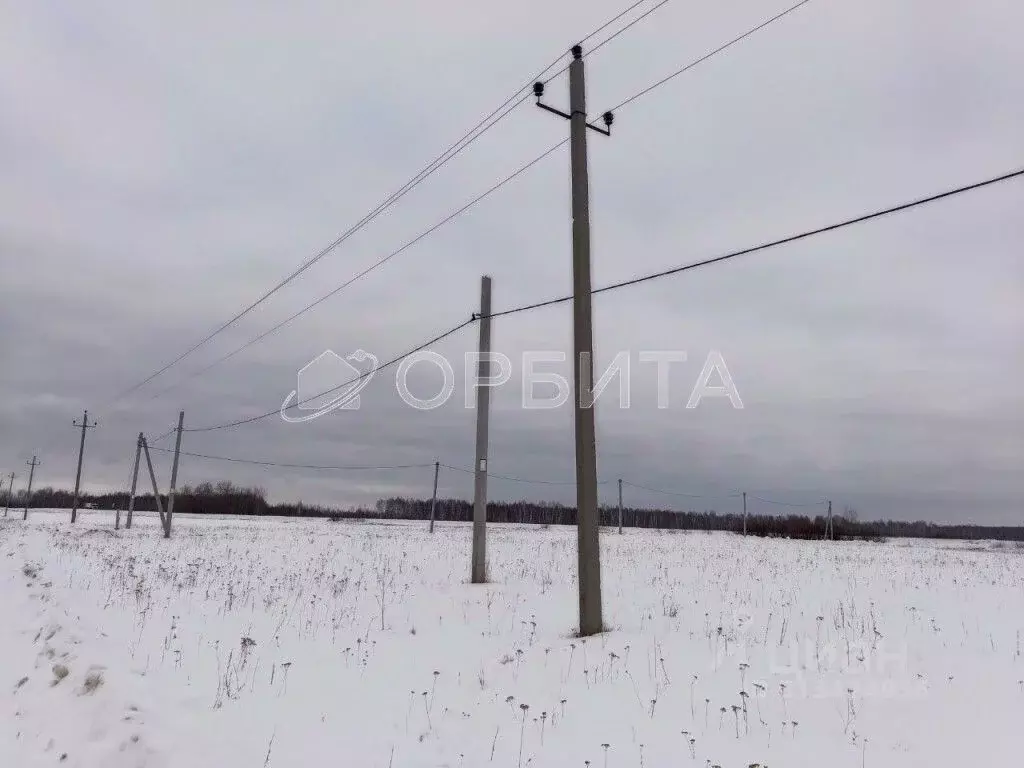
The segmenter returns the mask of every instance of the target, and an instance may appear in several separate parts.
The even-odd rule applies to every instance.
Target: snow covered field
[[[155,519],[141,516],[132,531],[113,532],[109,513],[86,513],[72,530],[65,512],[33,512],[24,524],[20,512],[0,523],[0,766],[206,767],[313,766],[629,766],[947,766],[1024,764],[1017,730],[1024,721],[1024,550],[1012,545],[954,542],[829,543],[770,540],[694,532],[602,531],[605,620],[612,631],[585,641],[571,636],[576,616],[574,528],[489,527],[490,585],[468,585],[470,527],[448,523],[429,536],[423,524],[334,523],[323,521],[176,518],[173,540],[162,540]]]

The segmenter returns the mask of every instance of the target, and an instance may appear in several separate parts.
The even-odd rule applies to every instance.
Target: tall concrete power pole
[[[439,461],[435,461],[434,466],[434,473],[433,490],[430,511],[429,532],[433,534],[435,520],[437,493],[439,474]]]
[[[623,525],[623,507],[622,486],[623,482],[621,478],[618,481],[618,533],[621,534]]]
[[[73,425],[81,428],[81,433],[75,484],[73,501],[73,505],[71,513],[71,522],[75,523],[77,519],[77,513],[79,501],[80,487],[82,469],[86,434],[87,429],[95,427],[96,423],[90,424],[88,420],[88,411],[83,411],[83,418],[81,422],[73,422]]]
[[[582,46],[576,45],[571,49],[572,59],[569,68],[569,90],[570,112],[567,114],[540,102],[544,89],[543,83],[535,83],[534,88],[538,106],[569,120],[572,216],[573,294],[573,361],[578,540],[579,629],[581,637],[603,631],[600,562],[595,421],[593,407],[593,361],[588,168],[586,136],[589,129],[609,136],[613,117],[609,111],[603,114],[604,128],[587,123],[584,67]]]
[[[26,491],[25,506],[23,512],[23,520],[27,520],[28,511],[28,507],[31,502],[31,493],[34,475],[34,470],[41,462],[38,461],[36,456],[34,455],[31,461],[25,463],[30,466],[30,474]]]
[[[180,411],[178,423],[176,430],[176,440],[172,466],[167,506],[164,523],[164,538],[171,538],[172,518],[175,500],[177,476],[178,472],[180,451],[183,428],[184,411]]]
[[[15,475],[12,471],[9,476],[9,487],[8,492],[5,499],[5,508],[4,517],[7,517],[13,495],[13,484]]]
[[[481,282],[479,347],[479,358],[477,370],[476,435],[476,451],[472,547],[471,582],[475,584],[485,583],[487,579],[486,558],[486,531],[488,434],[490,378],[491,304],[491,278],[483,275]]]

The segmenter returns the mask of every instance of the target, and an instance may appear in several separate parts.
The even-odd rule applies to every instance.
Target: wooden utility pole
[[[621,478],[618,481],[618,533],[621,534],[623,525],[623,499],[622,490],[623,482]]]
[[[742,494],[743,502],[743,535],[746,536],[747,534],[747,494],[745,490]]]
[[[5,499],[5,508],[4,517],[7,517],[11,502],[13,494],[13,484],[15,475],[12,471],[9,476],[9,487],[8,492]]]
[[[477,369],[476,436],[476,451],[472,545],[471,582],[475,584],[485,583],[487,579],[486,556],[486,529],[489,398],[491,322],[491,277],[483,276],[481,280],[481,291],[479,345],[479,357]]]
[[[830,540],[834,538],[834,533],[832,511],[832,504],[831,500],[828,500],[825,539]]]
[[[84,452],[86,432],[88,428],[94,428],[98,423],[89,424],[87,410],[83,412],[83,418],[81,422],[73,422],[73,425],[81,428],[81,433],[75,484],[74,492],[73,505],[71,515],[71,523],[75,523],[77,519],[77,512],[78,508],[81,476]]]
[[[172,517],[175,499],[177,474],[178,472],[180,451],[183,428],[184,411],[180,411],[176,434],[176,441],[173,459],[167,506],[164,521],[164,538],[170,538],[172,526]]]
[[[603,631],[600,562],[595,421],[593,407],[593,358],[588,169],[586,137],[589,129],[609,136],[613,117],[609,111],[603,114],[604,128],[587,123],[584,67],[582,45],[576,45],[571,49],[572,59],[569,68],[569,90],[570,110],[568,114],[540,102],[544,89],[543,83],[535,83],[534,88],[538,106],[570,120],[570,153],[572,216],[573,291],[573,362],[577,499],[579,614],[579,632],[582,637]]]
[[[126,516],[126,530],[131,528],[136,497],[137,485],[140,463],[143,439],[143,433],[140,432],[137,438],[136,450],[132,475],[130,494]],[[117,529],[120,517],[119,511],[115,520],[115,529]]]
[[[28,511],[28,507],[31,502],[31,493],[35,467],[42,463],[38,461],[36,456],[34,455],[31,461],[25,463],[30,466],[30,473],[26,493],[25,505],[23,513],[23,520],[27,520]]]
[[[435,460],[434,469],[435,467],[433,486],[433,491],[430,512],[429,532],[433,533],[434,528],[437,493],[439,473],[439,462]]]

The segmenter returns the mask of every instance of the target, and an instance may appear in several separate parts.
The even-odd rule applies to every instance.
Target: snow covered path
[[[856,767],[1002,765],[1018,763],[1016,729],[1024,719],[1024,548],[960,542],[823,543],[743,538],[731,535],[640,530],[602,531],[605,619],[612,631],[586,641],[572,636],[575,613],[575,530],[493,525],[489,531],[490,585],[467,585],[469,527],[444,524],[431,538],[421,524],[332,523],[320,521],[178,518],[173,540],[163,541],[153,520],[141,517],[133,531],[113,532],[107,515],[86,514],[73,530],[63,512],[34,512],[28,522],[0,518],[0,766],[241,768],[251,766],[585,766],[843,766]]]

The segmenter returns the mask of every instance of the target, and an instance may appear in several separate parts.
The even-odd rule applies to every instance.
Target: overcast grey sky
[[[0,362],[0,469],[26,479],[25,460],[39,453],[38,484],[72,484],[78,438],[70,422],[89,407],[102,423],[88,438],[86,487],[124,487],[138,430],[159,435],[184,407],[188,426],[242,418],[276,407],[296,385],[296,371],[328,347],[343,354],[362,347],[385,359],[468,317],[477,306],[480,274],[493,275],[495,310],[571,291],[568,156],[563,148],[455,221],[278,333],[199,377],[187,377],[382,257],[568,134],[565,123],[527,103],[387,213],[210,344],[123,402],[101,404],[177,356],[354,223],[572,43],[628,5],[624,0],[557,3],[271,3],[47,4],[0,0]],[[863,516],[1020,524],[1023,517],[1024,182],[1013,181],[900,215],[716,266],[594,298],[597,367],[623,349],[633,353],[633,403],[625,412],[610,399],[597,407],[599,475],[706,497],[686,501],[627,488],[627,502],[732,510],[736,490],[805,504],[829,497]],[[816,0],[620,111],[611,140],[590,135],[594,286],[713,255],[1022,167],[1024,157],[1023,7],[1006,0],[965,2]],[[474,325],[435,347],[454,362],[460,385],[447,407],[423,413],[406,408],[395,393],[393,371],[380,374],[362,394],[361,407],[298,425],[275,419],[220,432],[186,434],[184,448],[192,452],[310,464],[472,463],[474,411],[462,407],[462,355],[477,344]],[[587,59],[588,107],[597,114],[783,8],[787,2],[674,0]],[[521,412],[518,361],[511,382],[493,395],[491,471],[536,479],[571,480],[573,473],[572,410]],[[185,459],[182,482],[222,479],[265,486],[273,497],[339,504],[367,503],[384,493],[429,494],[432,470],[346,473],[274,470]],[[571,308],[563,305],[495,320],[494,347],[514,359],[527,349],[570,351]],[[706,355],[721,350],[746,408],[734,411],[724,399],[683,408]],[[672,369],[672,408],[656,409],[653,367],[635,364],[640,350],[685,349],[690,359]],[[570,486],[531,486],[494,479],[490,497],[573,500]],[[441,493],[471,497],[471,477],[445,471]],[[547,102],[567,105],[565,76],[548,85]],[[435,380],[414,376],[425,397]]]

